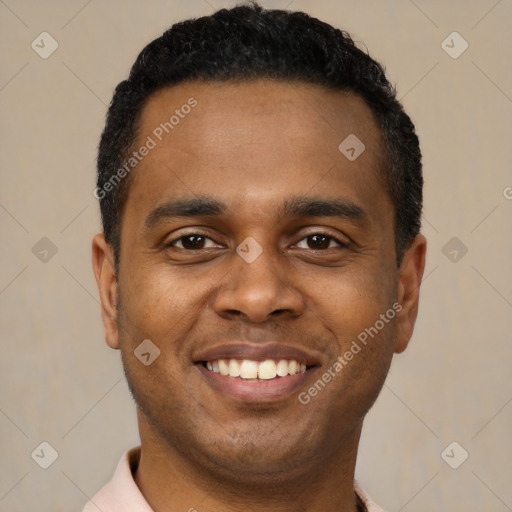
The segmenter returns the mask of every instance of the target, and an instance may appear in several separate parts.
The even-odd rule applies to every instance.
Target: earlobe
[[[114,257],[112,249],[105,239],[103,232],[95,236],[92,243],[92,258],[93,268],[100,296],[102,311],[102,318],[106,333],[106,342],[112,348],[119,349],[118,332],[118,312],[116,303],[117,299],[117,282],[115,270]]]
[[[423,235],[418,234],[411,245],[404,255],[400,268],[397,292],[397,300],[401,305],[401,309],[397,315],[397,336],[395,348],[395,353],[400,353],[405,350],[412,336],[418,312],[419,298],[419,291],[425,266],[427,240]]]

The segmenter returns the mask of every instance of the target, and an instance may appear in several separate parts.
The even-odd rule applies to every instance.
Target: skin
[[[394,210],[378,173],[383,151],[379,131],[368,107],[357,95],[331,91],[319,86],[263,80],[237,84],[188,82],[156,92],[143,109],[135,148],[139,147],[160,123],[193,96],[199,104],[140,162],[133,174],[122,222],[119,276],[115,275],[112,250],[100,233],[93,240],[93,265],[100,292],[107,344],[121,351],[129,385],[137,402],[142,454],[134,479],[155,512],[190,510],[227,511],[356,511],[352,480],[363,419],[381,389],[394,354],[406,349],[417,317],[419,289],[425,263],[426,239],[418,234],[397,269],[394,234]],[[262,343],[270,339],[321,353],[320,364],[300,391],[305,391],[344,353],[363,330],[373,325],[397,300],[403,308],[307,406],[298,402],[297,393],[267,404],[229,398],[212,387],[193,363],[194,355],[209,346],[240,340]],[[321,216],[283,216],[282,202],[295,196],[351,201],[365,211],[362,219]],[[226,204],[226,212],[219,216],[165,218],[149,229],[144,224],[151,211],[171,200],[210,196]],[[162,353],[150,366],[144,366],[132,353],[144,338],[152,340]],[[349,161],[337,148],[348,134],[356,134],[367,149],[354,161]],[[236,247],[250,235],[264,250],[250,265],[236,253]],[[195,250],[184,236],[198,232],[208,235]],[[331,238],[314,238],[314,234],[326,234],[347,244],[341,247]]]

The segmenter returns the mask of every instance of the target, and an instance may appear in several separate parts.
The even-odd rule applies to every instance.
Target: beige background
[[[350,32],[357,41],[364,41],[372,55],[383,62],[421,136],[426,184],[424,230],[430,244],[419,320],[410,348],[395,361],[383,392],[367,418],[356,475],[377,502],[389,511],[503,512],[512,510],[512,388],[511,377],[512,335],[512,159],[511,155],[512,73],[512,4],[511,0],[435,1],[275,0],[262,5],[304,10]],[[66,1],[0,0],[1,65],[0,88],[1,169],[0,208],[1,241],[0,292],[1,347],[0,370],[0,511],[79,511],[87,499],[109,478],[123,450],[138,443],[133,404],[124,381],[118,353],[106,348],[90,258],[90,240],[99,227],[98,206],[93,196],[96,147],[114,86],[125,77],[139,49],[178,19],[208,14],[229,2],[221,0],[136,1]],[[43,440],[49,442],[60,455],[47,470],[40,468],[30,455]],[[30,46],[42,31],[48,31],[60,46],[48,59],[42,59]],[[455,30],[470,44],[461,56],[453,60],[440,45]],[[44,264],[31,249],[44,236],[57,247],[57,253]],[[469,251],[455,263],[445,245],[455,235]],[[453,440],[463,446],[448,451],[450,463],[459,462],[463,448],[470,456],[458,469],[452,469],[440,455]]]

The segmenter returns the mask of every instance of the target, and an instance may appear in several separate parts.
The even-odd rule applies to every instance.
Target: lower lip
[[[277,377],[273,379],[256,381],[249,381],[239,378],[225,376],[207,369],[206,367],[199,363],[195,365],[201,373],[212,386],[225,395],[245,401],[260,402],[269,402],[283,399],[295,393],[304,385],[316,368],[314,367],[307,369],[306,372],[284,377]]]

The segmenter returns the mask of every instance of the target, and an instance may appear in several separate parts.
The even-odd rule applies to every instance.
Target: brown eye
[[[200,233],[192,233],[180,237],[167,244],[167,247],[176,247],[181,249],[190,250],[200,250],[209,247],[214,247],[215,244],[212,239],[205,235]],[[210,241],[210,245],[205,245]]]
[[[322,235],[313,235],[308,237],[307,237],[309,244],[310,248],[315,249],[326,249],[329,247],[330,243],[330,237],[329,237]]]
[[[346,244],[345,244],[334,237],[329,235],[320,233],[316,233],[305,237],[299,242],[298,247],[303,248],[315,250],[323,250],[332,248],[337,247],[346,247]],[[305,241],[306,246],[301,246],[299,245]],[[334,245],[331,244],[334,242]]]
[[[182,244],[185,249],[201,249],[204,244],[206,238],[200,235],[190,235],[181,238]]]

